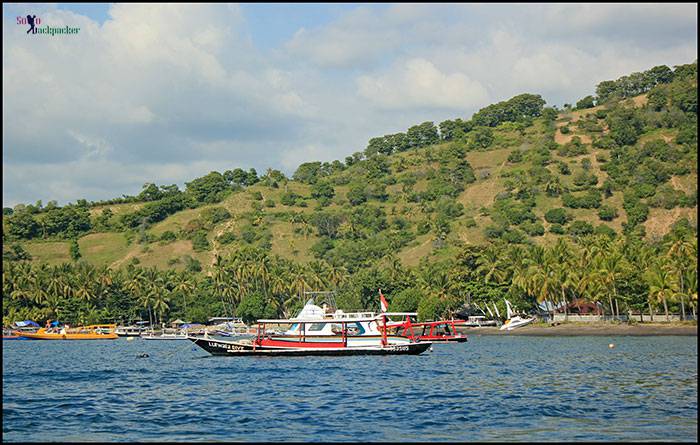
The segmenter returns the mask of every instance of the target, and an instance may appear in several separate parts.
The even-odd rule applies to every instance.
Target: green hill
[[[30,260],[34,265],[70,263],[79,255],[81,260],[95,266],[119,269],[131,266],[161,270],[214,272],[219,261],[250,248],[302,265],[320,262],[355,273],[378,263],[400,262],[404,268],[459,259],[471,245],[554,246],[559,239],[574,240],[587,235],[603,235],[611,239],[637,237],[654,244],[678,224],[697,230],[697,64],[668,69],[657,68],[599,84],[596,97],[590,96],[562,110],[545,107],[541,96],[524,94],[480,110],[470,119],[418,124],[401,133],[372,138],[365,150],[331,163],[311,162],[301,164],[291,179],[271,168],[263,176],[237,169],[211,173],[188,183],[184,192],[173,186],[149,185],[137,196],[96,203],[81,201],[64,207],[31,205],[3,209],[3,261]]]

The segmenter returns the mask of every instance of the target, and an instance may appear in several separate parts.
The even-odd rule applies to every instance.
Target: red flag
[[[381,289],[379,289],[380,301],[381,311],[383,312],[387,312],[388,310],[388,304],[381,291]]]

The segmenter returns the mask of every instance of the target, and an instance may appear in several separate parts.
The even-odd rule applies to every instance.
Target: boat
[[[3,334],[2,339],[5,340],[21,340],[26,339],[17,331],[12,329],[4,328],[3,329]]]
[[[527,318],[516,314],[512,308],[510,302],[507,300],[505,300],[507,308],[507,319],[499,329],[500,330],[512,330],[526,325],[532,323],[536,319],[535,317]]]
[[[100,325],[94,325],[82,326],[71,328],[67,326],[59,327],[42,328],[38,329],[36,333],[23,333],[22,337],[35,340],[106,340],[117,339],[116,328],[116,324],[104,324]]]
[[[408,315],[404,322],[392,322],[387,326],[395,328],[395,334],[399,334],[410,337],[414,337],[422,341],[429,341],[437,343],[460,342],[468,342],[467,336],[456,331],[456,326],[467,326],[467,320],[444,320],[413,323]]]
[[[35,322],[31,320],[26,320],[24,321],[19,321],[14,323],[9,327],[3,327],[3,340],[23,340],[28,339],[23,335],[26,333],[35,333],[38,329],[41,326]]]
[[[154,331],[145,332],[140,335],[141,338],[145,340],[186,340],[188,337],[187,333],[180,330],[174,329],[169,329],[167,328],[162,330],[160,334],[156,335]]]
[[[119,337],[139,337],[143,333],[144,333],[146,329],[143,326],[133,325],[131,326],[118,326],[115,331]]]
[[[457,342],[467,342],[467,336],[456,331],[456,325],[466,325],[466,320],[443,320],[424,322],[415,322],[410,319],[417,317],[417,313],[392,313],[388,312],[388,304],[380,288],[379,291],[382,313],[388,316],[406,316],[405,320],[397,322],[393,321],[387,321],[387,328],[394,328],[394,333],[400,335],[422,341],[428,341],[440,343]]]
[[[345,313],[338,311],[331,315],[327,314],[320,307],[313,305],[310,299],[300,313],[300,316],[288,319],[262,319],[257,321],[257,328],[255,337],[251,339],[231,340],[216,339],[208,336],[200,337],[189,336],[188,339],[212,355],[225,356],[324,356],[420,354],[430,348],[433,343],[398,335],[389,335],[387,327],[387,314],[371,315],[367,313]],[[272,326],[291,326],[285,331],[279,332],[268,329]]]

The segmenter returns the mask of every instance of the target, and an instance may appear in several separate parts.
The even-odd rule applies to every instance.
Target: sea
[[[104,340],[96,341],[3,341],[3,404],[2,408],[3,442],[28,441],[289,441],[319,442],[446,441],[698,441],[698,372],[697,337],[556,337],[492,336],[476,334],[462,344],[434,344],[431,350],[419,356],[349,357],[214,357],[187,341]]]

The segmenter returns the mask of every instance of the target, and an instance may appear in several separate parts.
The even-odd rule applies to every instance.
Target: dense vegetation
[[[201,321],[209,316],[236,313],[247,318],[291,314],[301,306],[303,290],[335,289],[339,306],[345,309],[377,308],[377,288],[381,287],[395,310],[418,310],[423,319],[450,313],[468,301],[501,303],[505,296],[525,310],[539,301],[570,301],[576,298],[600,302],[608,313],[644,310],[695,310],[697,299],[697,245],[695,241],[697,198],[697,63],[670,68],[663,66],[598,84],[595,95],[576,101],[576,111],[551,109],[539,95],[525,94],[481,109],[470,118],[421,123],[399,133],[370,138],[366,148],[340,161],[303,163],[290,178],[271,168],[260,177],[254,169],[213,172],[187,183],[184,191],[173,185],[146,184],[138,195],[91,203],[81,199],[64,207],[40,202],[3,209],[3,320],[60,318],[71,321],[177,317]]]

